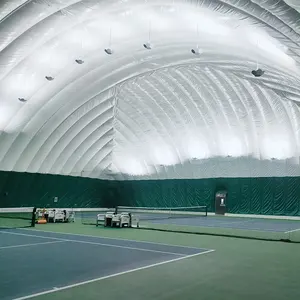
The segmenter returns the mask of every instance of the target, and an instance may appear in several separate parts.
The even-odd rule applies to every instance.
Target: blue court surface
[[[238,217],[230,217],[226,216],[222,217],[211,216],[205,217],[197,217],[179,218],[163,219],[158,218],[155,220],[143,220],[143,218],[147,218],[142,216],[141,220],[141,224],[145,223],[160,224],[165,224],[181,226],[189,226],[213,228],[218,228],[239,229],[251,231],[273,232],[286,233],[295,231],[300,230],[300,221],[298,220],[269,219],[256,218],[244,217],[246,218]]]
[[[0,230],[0,300],[29,299],[36,294],[44,294],[60,290],[73,285],[75,286],[131,272],[199,255],[211,252],[215,250],[154,243],[79,235],[37,231],[28,229],[12,229],[8,230]]]

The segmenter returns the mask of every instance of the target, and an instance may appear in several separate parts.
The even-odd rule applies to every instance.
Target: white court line
[[[74,284],[61,287],[42,292],[29,295],[17,298],[11,299],[14,300],[24,300],[29,299],[48,294],[53,293],[64,290],[88,284],[115,277],[138,271],[143,270],[173,262],[205,254],[216,251],[214,250],[207,250],[207,251],[190,255],[169,260],[149,265],[141,267],[136,268],[129,270],[113,274],[97,278],[81,282],[79,282]]]
[[[78,240],[66,239],[52,237],[40,236],[36,235],[19,233],[3,231],[2,233],[10,234],[15,235],[25,236],[42,238],[46,239],[50,239],[60,241],[70,242],[86,244],[96,245],[108,247],[112,247],[126,249],[141,251],[167,254],[179,256],[187,256],[187,254],[179,253],[174,253],[172,252],[155,250],[142,248],[133,247],[117,245],[100,243],[95,242],[83,241]]]
[[[50,242],[35,243],[27,244],[22,244],[16,245],[6,246],[0,247],[0,250],[3,249],[20,248],[23,247],[27,247],[39,245],[51,244],[56,243],[61,243],[65,241],[52,241]]]
[[[299,231],[300,231],[300,228],[292,230],[289,231],[286,231],[285,234],[294,232]]]
[[[140,240],[134,240],[130,239],[118,238],[102,236],[98,236],[81,234],[70,233],[60,232],[49,231],[36,229],[24,228],[19,228],[22,230],[38,232],[42,232],[49,233],[67,235],[72,235],[76,236],[89,237],[101,239],[118,240],[133,242],[140,243],[151,244],[158,245],[171,246],[175,247],[191,249],[200,250],[209,250],[211,249],[193,247],[189,246],[178,245],[174,244],[169,244],[165,243],[155,242]]]

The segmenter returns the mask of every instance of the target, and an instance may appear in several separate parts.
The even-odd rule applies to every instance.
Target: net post
[[[118,209],[119,211],[118,206],[116,206],[115,209],[114,213],[117,214],[118,214]]]
[[[205,216],[208,216],[208,206],[206,204],[205,209]]]
[[[35,227],[36,213],[37,208],[35,207],[34,207],[32,212],[31,227]]]

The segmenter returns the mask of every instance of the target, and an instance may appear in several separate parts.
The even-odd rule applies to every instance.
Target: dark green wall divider
[[[106,207],[110,205],[116,205],[118,200],[114,197],[117,183],[94,179],[76,177],[41,174],[22,173],[10,172],[0,172],[0,207],[63,207],[67,208],[84,207]],[[58,203],[54,203],[54,197],[58,197]]]
[[[119,192],[122,196],[120,205],[177,207],[182,206],[207,205],[210,212],[214,210],[214,195],[216,191],[226,189],[228,192],[228,197],[227,206],[228,212],[242,214],[257,214],[280,215],[286,215],[293,216],[300,215],[300,177],[275,177],[273,178],[225,178],[182,180],[164,180],[142,181],[124,181],[119,183]]]
[[[300,177],[249,178],[225,178],[182,180],[155,180],[133,181],[109,181],[77,177],[53,175],[9,172],[1,171],[0,176],[0,207],[15,207],[28,206],[45,207],[49,206],[54,207],[112,207],[119,205],[162,207],[170,207],[202,205],[208,205],[209,211],[214,211],[214,195],[217,190],[228,190],[227,210],[232,213],[252,214],[287,215],[293,216],[300,215]],[[54,197],[59,197],[59,201],[56,205],[53,201]]]

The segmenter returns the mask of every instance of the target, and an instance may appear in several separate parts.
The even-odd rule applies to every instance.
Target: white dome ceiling
[[[300,133],[300,14],[295,0],[280,1],[266,0],[161,0],[78,1],[72,0],[5,0],[0,2],[0,170],[59,174],[110,179],[195,178],[233,176],[299,176]],[[260,67],[266,73],[261,77],[254,77],[250,72]],[[104,52],[107,47],[114,52],[111,56]],[[193,55],[191,49],[201,52]]]

